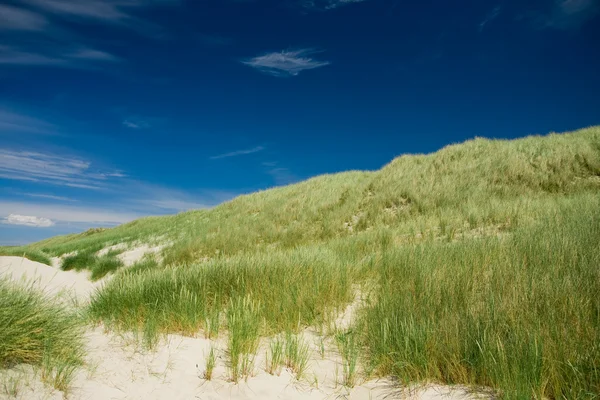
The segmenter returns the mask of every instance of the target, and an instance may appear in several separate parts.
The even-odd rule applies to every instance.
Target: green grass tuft
[[[22,287],[0,278],[0,368],[11,368],[19,364],[28,364],[39,367],[42,373],[42,379],[59,390],[66,391],[76,369],[82,365],[83,357],[82,323],[79,317],[64,306],[30,288]]]
[[[205,370],[203,374],[203,378],[208,381],[212,380],[214,368],[215,368],[217,359],[216,354],[215,348],[211,345],[210,350],[208,355],[206,358],[206,363]]]
[[[254,358],[259,345],[261,320],[260,315],[260,303],[253,300],[249,295],[245,297],[232,299],[227,310],[228,340],[229,366],[231,380],[236,383],[242,378],[247,379],[253,373],[254,363]]]
[[[328,250],[317,248],[233,258],[178,268],[156,269],[143,274],[119,274],[100,291],[92,297],[90,311],[93,317],[119,329],[142,329],[140,322],[151,319],[156,321],[158,332],[177,332],[194,335],[201,329],[214,330],[219,324],[212,322],[212,329],[206,322],[218,321],[218,313],[226,310],[230,302],[249,296],[260,302],[260,317],[265,323],[265,334],[276,333],[288,330],[297,330],[299,326],[310,326],[332,310],[352,300],[352,294],[349,276],[353,269]]]
[[[289,332],[286,333],[285,356],[285,361],[286,367],[290,369],[294,374],[297,380],[300,380],[304,375],[309,365],[310,353],[310,346],[298,335],[294,335]]]
[[[62,262],[61,268],[65,271],[75,270],[76,271],[81,271],[87,269],[91,269],[95,265],[97,261],[97,257],[94,252],[79,252],[79,253],[65,257]]]
[[[52,264],[50,257],[40,250],[33,249],[25,247],[0,247],[0,256],[12,256],[23,257],[33,261],[34,261],[51,266]]]
[[[124,265],[122,261],[116,257],[109,255],[104,256],[95,258],[95,262],[91,268],[92,271],[91,276],[91,280],[95,281],[100,279],[107,275],[108,273],[112,273],[116,271]]]
[[[339,350],[343,360],[343,370],[344,378],[343,385],[352,389],[357,383],[357,378],[359,357],[361,349],[360,348],[359,339],[354,331],[350,330],[345,332],[338,332],[335,337]]]
[[[280,337],[278,336],[269,342],[269,348],[266,355],[266,370],[269,374],[274,375],[280,375],[281,371],[281,367],[284,361],[285,351],[285,341]]]

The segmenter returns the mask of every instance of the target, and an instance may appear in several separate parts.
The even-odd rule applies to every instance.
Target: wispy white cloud
[[[70,198],[62,196],[51,195],[49,194],[28,193],[27,193],[24,193],[24,195],[30,197],[46,199],[59,201],[68,202],[76,202],[77,200]]]
[[[569,30],[578,29],[597,16],[600,11],[600,1],[596,0],[556,0],[545,10],[539,10],[519,15],[518,18],[531,23],[534,28],[539,29],[548,29]]]
[[[233,197],[233,194],[210,190],[204,190],[192,192],[169,187],[144,181],[131,179],[122,180],[122,184],[114,185],[111,189],[111,195],[119,199],[119,205],[125,209],[130,209],[145,215],[159,215],[176,213],[193,209],[200,209],[207,208]]]
[[[261,165],[266,167],[265,172],[272,177],[276,185],[286,185],[297,182],[298,179],[288,168],[280,166],[278,162],[274,161],[268,162],[262,162]]]
[[[153,37],[165,36],[162,28],[135,15],[135,10],[164,5],[179,4],[178,0],[15,0],[13,5],[0,5],[0,30],[22,31],[22,35],[12,34],[5,39],[0,47],[0,65],[49,66],[89,69],[98,63],[114,63],[123,60],[109,52],[79,42],[82,36],[75,33],[71,20],[84,23],[93,22],[131,30],[143,35]]]
[[[4,133],[13,134],[31,133],[32,134],[57,134],[57,127],[50,123],[30,116],[26,114],[0,109],[0,134]]]
[[[557,2],[554,12],[548,23],[552,27],[563,29],[577,28],[585,23],[597,14],[600,9],[600,3],[596,0],[562,0]]]
[[[126,18],[127,14],[123,12],[119,9],[119,2],[99,0],[80,0],[76,1],[66,0],[25,0],[24,2],[42,9],[56,14],[71,15],[84,18],[97,19],[109,21],[117,21]]]
[[[54,225],[53,221],[47,218],[41,217],[31,216],[15,214],[9,214],[6,218],[0,220],[2,223],[14,225],[21,225],[33,227],[49,227]]]
[[[330,10],[338,8],[347,5],[357,3],[361,3],[367,0],[301,0],[301,6],[306,9],[313,10]]]
[[[98,61],[102,61],[117,62],[121,60],[119,58],[107,52],[89,48],[80,48],[72,52],[65,54],[64,57],[71,59],[89,60]]]
[[[144,215],[133,212],[125,212],[102,208],[87,207],[83,207],[71,205],[58,205],[43,203],[13,202],[9,201],[0,201],[0,217],[4,217],[6,221],[11,215],[24,216],[37,215],[33,218],[47,219],[55,223],[83,223],[103,225],[115,225],[128,222]]]
[[[125,127],[133,129],[146,129],[152,127],[151,123],[147,120],[142,118],[136,117],[130,117],[125,119],[122,123]]]
[[[38,11],[52,15],[59,18],[70,20],[78,20],[112,25],[124,29],[129,29],[146,36],[158,37],[163,35],[162,28],[144,19],[135,16],[135,11],[152,7],[174,5],[179,4],[180,0],[79,0],[75,1],[71,0],[21,0],[30,7],[35,7]]]
[[[161,213],[174,213],[191,210],[209,208],[210,206],[203,202],[197,201],[190,199],[182,199],[158,197],[153,199],[140,199],[135,201],[138,206],[143,206],[150,207]]]
[[[60,46],[48,46],[37,48],[33,48],[23,49],[18,47],[4,46],[0,46],[0,64],[11,65],[46,66],[52,66],[72,68],[90,68],[95,62],[112,63],[119,62],[120,58],[106,52],[90,48],[82,47],[78,47],[74,49],[66,49]]]
[[[221,159],[226,158],[255,153],[259,152],[264,150],[266,148],[263,146],[256,146],[256,147],[248,149],[239,150],[222,154],[210,157],[211,160]]]
[[[179,1],[173,0],[79,0],[75,1],[69,0],[23,0],[23,2],[48,12],[64,16],[70,16],[87,19],[96,20],[107,22],[120,22],[134,19],[130,14],[131,9],[165,5],[179,4]]]
[[[38,182],[43,182],[56,185],[88,189],[98,189],[102,187],[107,179],[111,177],[117,178],[124,175],[119,171],[104,172],[91,169],[91,162],[79,158],[63,156],[53,154],[27,151],[18,151],[7,149],[0,149],[0,178]]]
[[[260,71],[277,77],[294,76],[298,75],[300,72],[325,66],[331,62],[315,60],[312,56],[320,51],[309,48],[303,49],[267,53],[242,62],[246,65],[253,67]]]
[[[499,16],[501,11],[501,7],[500,6],[496,6],[492,11],[488,13],[485,17],[479,24],[479,31],[482,32],[485,28],[485,27]]]
[[[22,199],[18,201],[0,200],[0,221],[12,214],[25,216],[32,215],[53,220],[57,225],[76,224],[83,229],[92,226],[112,226],[134,220],[145,216],[171,214],[194,209],[202,209],[211,207],[226,200],[233,198],[237,194],[218,191],[205,190],[195,194],[188,192],[142,181],[128,180],[120,184],[114,182],[104,194],[112,201],[95,202],[91,200],[77,202],[73,199],[60,196],[31,194],[23,193],[24,196],[36,198],[40,201]]]
[[[294,176],[288,168],[278,167],[275,168],[267,169],[267,173],[274,179],[276,185],[286,185],[294,183],[298,181],[298,178]]]
[[[47,19],[42,15],[20,8],[7,5],[0,5],[0,30],[13,30],[36,31],[44,30],[47,27],[48,23]]]

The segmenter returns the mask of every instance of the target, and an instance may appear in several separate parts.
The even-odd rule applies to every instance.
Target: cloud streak
[[[268,162],[262,162],[261,164],[265,169],[265,173],[271,176],[276,185],[280,186],[282,185],[286,185],[297,182],[298,178],[292,174],[290,170],[287,168],[279,166],[279,163],[275,161]]]
[[[71,0],[22,0],[29,5],[50,13],[65,17],[72,17],[110,23],[123,23],[135,22],[137,18],[131,17],[130,10],[154,6],[178,4],[180,1],[172,0],[79,0],[75,1]]]
[[[501,7],[500,6],[496,6],[491,12],[489,12],[479,25],[479,32],[482,32],[488,24],[494,20],[499,16],[501,11]]]
[[[312,56],[320,51],[310,48],[296,50],[267,53],[241,62],[247,65],[267,74],[278,77],[284,77],[295,76],[304,70],[308,70],[326,66],[331,62],[315,60]]]
[[[52,154],[27,151],[18,151],[6,149],[0,149],[0,178],[25,181],[42,182],[62,186],[89,189],[100,189],[107,179],[113,177],[118,178],[124,176],[120,171],[108,172],[90,170],[91,162],[76,158],[61,156]]]
[[[17,47],[5,46],[0,46],[0,64],[9,65],[50,66],[73,68],[90,68],[92,63],[101,62],[105,63],[109,62],[114,63],[122,61],[119,58],[109,53],[95,49],[84,47],[80,47],[73,49],[50,45],[43,48],[38,48],[22,49]]]
[[[13,223],[27,221],[27,218],[36,218],[40,221],[48,220],[53,223],[80,223],[104,225],[115,225],[131,221],[142,216],[141,214],[130,212],[125,212],[109,210],[101,208],[83,207],[68,205],[53,205],[34,203],[20,202],[0,201],[0,216],[6,216],[4,220],[6,224],[10,217]],[[38,217],[29,217],[35,215]]]
[[[146,129],[151,128],[151,124],[148,120],[136,117],[129,117],[122,121],[123,126],[127,127],[127,128],[139,130],[140,129]]]
[[[529,22],[533,28],[541,30],[546,29],[554,29],[566,31],[578,29],[597,16],[600,11],[600,1],[596,0],[555,0],[550,6],[544,10],[539,10],[519,15],[518,18]]]
[[[66,197],[53,195],[46,194],[28,193],[24,193],[24,195],[30,197],[46,199],[58,201],[69,202],[76,202],[77,200]]]
[[[57,134],[57,129],[55,125],[39,119],[20,113],[0,109],[0,134],[4,133],[7,134],[19,134],[23,133],[52,135]]]
[[[10,214],[1,221],[6,224],[17,225],[22,225],[32,227],[49,227],[54,225],[53,221],[47,218],[42,217],[30,216],[15,214]]]
[[[82,37],[73,31],[72,21],[89,24],[91,22],[134,31],[142,35],[152,37],[165,36],[162,28],[133,15],[133,11],[161,5],[178,4],[177,0],[15,0],[15,5],[0,5],[0,32],[8,29],[11,33],[0,47],[0,65],[39,66],[49,66],[87,69],[98,63],[113,63],[122,61],[120,58],[106,51],[94,48],[84,43],[77,43]],[[12,33],[17,31],[21,34]]]
[[[550,27],[561,29],[568,29],[577,28],[581,26],[597,14],[600,8],[598,1],[594,0],[562,0],[556,2],[553,13],[548,20],[547,24]]]
[[[256,146],[256,147],[248,149],[234,151],[210,157],[209,159],[214,160],[245,155],[259,152],[264,150],[266,148],[263,146]]]
[[[12,30],[35,31],[43,30],[47,27],[48,21],[43,16],[33,12],[19,8],[7,5],[0,5],[0,30]]]
[[[351,4],[360,3],[367,0],[301,0],[301,6],[306,9],[311,10],[319,10],[323,11],[335,9],[344,6]]]

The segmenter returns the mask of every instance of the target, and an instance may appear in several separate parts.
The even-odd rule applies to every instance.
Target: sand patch
[[[319,336],[316,331],[308,329],[302,333],[302,339],[309,347],[309,363],[305,374],[298,380],[292,371],[282,367],[279,374],[271,375],[266,371],[266,354],[270,339],[263,337],[259,350],[254,359],[254,369],[247,381],[231,382],[228,367],[227,344],[225,335],[216,340],[169,335],[163,338],[154,351],[144,351],[132,334],[120,335],[105,332],[102,328],[92,328],[86,334],[86,366],[77,371],[67,396],[43,384],[34,368],[23,366],[0,372],[0,377],[10,383],[13,376],[18,376],[17,397],[11,397],[0,382],[0,398],[94,400],[112,399],[117,400],[144,400],[231,399],[235,400],[258,399],[294,399],[301,400],[334,399],[389,399],[394,398],[431,400],[490,399],[491,395],[473,395],[463,388],[431,385],[409,390],[400,386],[390,378],[364,381],[359,378],[354,388],[344,386],[344,366],[334,338]],[[0,257],[0,275],[32,283],[47,293],[56,294],[71,293],[81,299],[87,299],[92,291],[101,284],[88,281],[86,273],[66,271],[18,257]],[[339,328],[348,328],[363,299],[358,291],[355,300],[340,315],[336,322]],[[210,347],[216,348],[217,362],[210,381],[203,378]]]
[[[96,255],[100,257],[101,257],[107,254],[112,251],[123,251],[128,248],[128,244],[126,243],[120,243],[115,245],[109,246],[98,251]]]
[[[92,292],[102,284],[99,282],[91,282],[88,278],[89,272],[63,271],[56,267],[43,264],[20,257],[6,256],[0,256],[0,276],[29,285],[32,285],[45,293],[65,297],[73,296],[80,301],[89,299]]]
[[[311,346],[310,366],[304,378],[298,381],[291,372],[283,368],[280,375],[271,375],[265,372],[264,345],[255,358],[254,376],[237,384],[230,381],[226,365],[227,359],[224,340],[212,341],[202,338],[192,338],[169,334],[153,352],[141,350],[133,341],[131,335],[121,336],[105,332],[100,328],[87,332],[87,367],[77,372],[68,396],[69,400],[102,400],[106,399],[123,400],[145,400],[230,399],[234,400],[265,399],[319,400],[324,399],[398,399],[449,400],[486,398],[470,394],[464,389],[435,385],[409,390],[399,388],[396,383],[388,379],[371,380],[351,388],[341,385],[342,369],[338,362],[328,351],[324,359],[316,351],[316,347]],[[23,392],[27,399],[39,399],[43,398],[62,399],[62,393],[40,385],[35,376],[31,374],[27,379],[30,385]],[[206,358],[211,346],[218,347],[218,358],[212,381],[202,379]]]
[[[126,251],[122,253],[117,256],[123,262],[125,266],[130,266],[141,260],[147,254],[156,254],[161,251],[164,247],[164,245],[152,246],[146,245],[148,244],[144,244],[131,250]]]

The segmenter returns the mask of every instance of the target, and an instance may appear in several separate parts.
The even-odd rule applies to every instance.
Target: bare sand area
[[[86,333],[86,365],[78,371],[67,394],[42,385],[35,369],[28,366],[19,366],[9,371],[0,371],[0,379],[18,376],[19,386],[15,397],[5,393],[0,385],[0,399],[70,399],[83,400],[138,399],[143,400],[232,399],[236,400],[249,399],[413,399],[472,399],[491,398],[491,396],[471,393],[465,388],[434,385],[415,387],[410,390],[389,379],[359,381],[352,389],[343,385],[343,363],[334,343],[328,339],[323,339],[309,329],[303,332],[303,338],[310,346],[310,358],[308,370],[300,379],[283,367],[279,374],[272,375],[266,372],[265,361],[267,339],[263,340],[261,348],[254,360],[253,375],[246,381],[232,383],[227,369],[226,338],[211,340],[202,337],[185,337],[177,335],[168,335],[151,351],[144,350],[132,334],[120,335],[106,331],[100,327],[90,327]],[[0,275],[32,284],[50,295],[71,295],[77,297],[80,308],[103,282],[89,282],[87,273],[69,272],[18,257],[0,257]],[[204,379],[206,360],[211,348],[216,348],[217,361],[211,381]],[[339,317],[343,325],[347,324],[356,307],[352,305]]]

